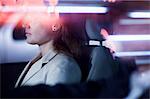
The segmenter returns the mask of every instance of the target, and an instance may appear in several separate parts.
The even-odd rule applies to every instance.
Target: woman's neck
[[[39,45],[42,56],[43,56],[51,49],[53,49],[53,41],[50,41],[41,45]]]

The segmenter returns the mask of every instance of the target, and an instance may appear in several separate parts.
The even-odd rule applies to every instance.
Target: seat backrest
[[[90,57],[91,57],[89,73],[87,79],[87,81],[91,80],[95,80],[106,79],[113,75],[117,70],[117,67],[115,67],[115,63],[109,49],[101,45],[101,42],[105,40],[101,34],[100,33],[100,29],[96,23],[97,22],[95,22],[91,19],[87,19],[86,22],[86,31],[88,36],[90,40],[95,40],[100,42],[100,45],[94,46],[96,45],[92,46],[92,45],[90,46],[94,48],[92,49]]]
[[[112,56],[109,50],[109,49],[106,48],[102,46],[98,46],[100,47],[96,47],[92,50],[91,57],[91,66],[88,76],[87,80],[95,80],[106,79],[110,77],[116,72],[117,72],[117,68],[115,64]]]

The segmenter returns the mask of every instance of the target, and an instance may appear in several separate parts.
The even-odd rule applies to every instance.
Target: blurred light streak
[[[59,6],[56,8],[56,12],[57,11],[61,13],[106,13],[107,12],[107,8],[105,7],[96,7],[92,6],[94,7],[90,6]]]
[[[150,51],[136,51],[132,52],[118,52],[114,53],[114,56],[122,57],[125,56],[150,56]]]
[[[139,25],[146,24],[150,24],[150,19],[122,19],[118,22],[122,25]]]
[[[129,17],[134,18],[150,18],[150,11],[146,12],[129,12],[128,15]]]
[[[90,40],[88,45],[93,45],[100,46],[100,44],[101,46],[100,41],[98,41]]]
[[[105,13],[107,12],[107,8],[105,7],[88,6],[56,6],[55,11],[61,13]],[[27,12],[53,12],[53,8],[54,7],[50,6],[48,8],[44,6],[45,7],[41,6],[4,6],[4,7],[0,7],[1,8],[0,11],[1,12],[20,12],[18,13]]]
[[[150,64],[150,58],[148,59],[136,59],[135,61],[137,65]]]
[[[114,41],[137,41],[146,40],[150,40],[150,35],[110,35],[106,38],[109,40]]]
[[[5,6],[1,8],[0,11],[1,12],[15,12],[22,13],[25,12],[23,13],[28,12],[46,12],[47,11],[47,7],[39,6]]]
[[[78,1],[87,2],[91,1],[95,2],[98,1],[96,2],[103,1],[105,0],[58,0],[61,1],[75,1],[73,2],[77,1],[80,2]]]

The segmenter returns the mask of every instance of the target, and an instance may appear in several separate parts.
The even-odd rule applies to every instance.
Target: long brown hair
[[[81,24],[85,24],[82,22],[84,21],[78,20],[79,21],[81,22],[76,22],[77,20],[76,19],[72,18],[68,15],[67,16],[65,15],[66,16],[61,16],[61,20],[62,18],[61,23],[62,25],[59,31],[56,32],[58,33],[56,33],[54,38],[53,39],[53,44],[54,48],[57,52],[61,52],[66,54],[69,55],[73,56],[76,60],[77,59],[81,56],[81,49],[82,45],[86,38],[85,33],[84,35],[84,31],[83,27],[84,28]]]
[[[60,30],[56,33],[56,35],[53,40],[54,40],[53,43],[54,48],[57,52],[64,53],[67,55],[71,55],[77,62],[79,65],[82,72],[82,81],[85,81],[86,78],[88,73],[89,58],[89,54],[86,53],[88,53],[87,49],[84,44],[87,39],[87,36],[85,28],[85,17],[82,15],[76,14],[72,14],[70,15],[64,15],[63,17],[61,16],[63,20],[62,22],[62,26]]]

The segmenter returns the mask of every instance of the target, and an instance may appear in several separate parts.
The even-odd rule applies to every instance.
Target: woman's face
[[[27,43],[32,44],[36,44],[40,45],[45,43],[51,40],[52,40],[52,33],[53,33],[51,29],[51,27],[55,22],[56,20],[55,19],[50,17],[49,15],[40,13],[36,13],[38,14],[27,14],[24,19],[23,22],[23,26],[24,26],[27,39],[26,38]]]

